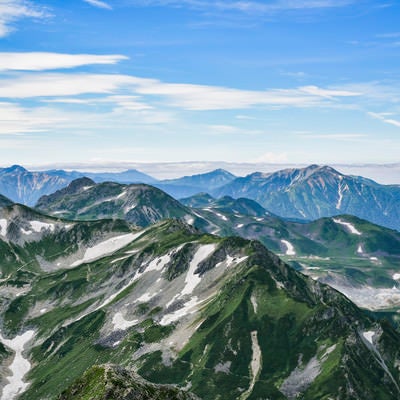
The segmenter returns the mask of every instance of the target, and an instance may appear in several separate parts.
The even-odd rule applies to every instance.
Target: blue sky
[[[393,0],[270,0],[266,1],[160,0],[56,0],[50,1],[0,0],[0,157],[2,166],[17,163],[30,166],[57,165],[124,165],[143,162],[220,161],[235,163],[343,163],[399,163],[400,149],[400,3]]]

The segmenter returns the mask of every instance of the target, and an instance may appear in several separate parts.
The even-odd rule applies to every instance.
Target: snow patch
[[[164,315],[160,322],[160,325],[165,326],[177,321],[182,317],[188,314],[193,314],[196,310],[197,305],[201,303],[202,302],[199,302],[197,297],[195,296],[187,302],[186,302],[182,308],[172,313]]]
[[[217,212],[215,214],[224,221],[228,221],[228,218],[222,214],[221,214]]]
[[[243,224],[240,224],[236,225],[236,228],[241,228],[245,225]]]
[[[131,242],[143,234],[142,230],[141,232],[134,234],[131,233],[111,238],[100,243],[92,247],[87,249],[82,259],[75,262],[71,264],[71,268],[77,266],[83,263],[87,263],[110,254],[124,247]]]
[[[257,311],[258,305],[256,296],[253,294],[252,294],[250,299],[253,307],[254,313],[257,314]]]
[[[373,345],[373,337],[375,334],[375,332],[373,331],[365,331],[367,332],[362,332],[363,337],[372,345]]]
[[[138,320],[134,320],[130,321],[126,320],[120,312],[117,312],[113,317],[112,322],[114,331],[121,330],[125,330],[138,323]]]
[[[359,254],[363,254],[364,252],[361,244],[359,244],[357,249],[357,253]]]
[[[128,254],[127,256],[121,257],[118,258],[111,261],[111,264],[114,264],[118,262],[119,261],[125,260],[126,259],[130,257]]]
[[[215,250],[216,246],[215,244],[211,244],[207,245],[203,245],[198,249],[190,263],[188,271],[185,278],[185,286],[182,291],[180,298],[187,294],[191,294],[196,287],[200,283],[201,279],[200,274],[195,274],[198,264],[208,257]]]
[[[5,219],[0,219],[0,235],[5,236],[6,236],[7,229],[8,223],[9,222]]]
[[[258,341],[257,331],[251,332],[252,350],[252,359],[250,365],[250,370],[251,380],[250,385],[247,391],[242,394],[239,399],[244,400],[248,398],[252,392],[254,388],[255,384],[260,372],[261,368],[262,355],[260,347]]]
[[[338,224],[345,226],[350,232],[352,234],[361,236],[362,234],[361,232],[356,229],[354,225],[348,222],[344,221],[340,219],[335,219],[334,217],[333,221]]]
[[[46,223],[38,221],[30,221],[30,224],[33,230],[36,232],[40,233],[42,230],[43,229],[48,229],[52,232],[54,232],[55,226],[54,224]]]
[[[281,242],[285,245],[287,249],[286,251],[286,255],[292,255],[290,256],[296,255],[296,253],[294,249],[294,247],[289,241],[285,240],[281,240]]]
[[[348,190],[348,186],[346,184],[344,187],[342,181],[343,177],[340,177],[340,182],[338,186],[338,200],[336,205],[336,209],[340,210],[343,198],[343,195],[344,191]]]
[[[29,384],[22,380],[32,367],[30,363],[22,354],[26,344],[34,337],[35,331],[29,330],[11,340],[5,339],[0,333],[0,339],[4,345],[8,347],[15,352],[14,358],[9,368],[12,374],[10,377],[7,377],[8,383],[3,389],[1,400],[12,400],[25,391]]]
[[[126,190],[122,192],[115,198],[119,199],[127,195],[127,191]]]
[[[393,274],[392,278],[395,280],[400,280],[400,273],[397,273]]]
[[[189,225],[193,225],[194,223],[194,219],[193,217],[189,215],[185,215],[184,220],[185,218],[185,220]]]
[[[150,294],[151,293],[147,293],[149,292],[145,293],[141,296],[138,298],[137,298],[135,302],[139,302],[141,303],[150,301],[151,299],[157,295],[157,293]]]
[[[166,255],[159,257],[156,258],[150,262],[146,269],[146,272],[151,271],[161,271],[164,267],[165,265],[169,263],[171,259],[170,255],[171,253],[166,254]]]

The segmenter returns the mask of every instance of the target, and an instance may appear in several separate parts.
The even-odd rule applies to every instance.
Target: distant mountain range
[[[97,182],[110,181],[114,181],[124,183],[152,183],[157,181],[153,178],[136,170],[130,170],[119,173],[87,173],[75,171],[69,172],[70,171],[56,170],[32,172],[20,166],[16,165],[7,168],[0,169],[0,193],[15,202],[31,206],[34,205],[41,196],[50,194],[66,186],[75,179],[82,177],[88,177]]]
[[[294,218],[306,220],[314,220],[319,218],[343,214],[350,214],[390,228],[400,230],[400,185],[381,185],[373,181],[362,177],[346,176],[328,166],[313,165],[302,169],[289,169],[267,174],[257,172],[242,178],[238,178],[224,186],[210,192],[217,197],[228,195],[235,198],[242,197],[253,199],[269,211],[285,218]]]
[[[373,400],[397,399],[400,395],[400,335],[386,322],[376,322],[339,292],[295,271],[257,241],[233,237],[222,238],[202,233],[182,221],[168,220],[141,230],[132,229],[126,222],[118,220],[72,221],[47,216],[21,205],[11,205],[0,210],[1,288],[0,316],[2,323],[0,338],[0,361],[7,366],[2,372],[4,399],[20,388],[19,400],[63,399],[67,400],[127,398],[184,400],[195,398],[189,392],[161,384],[171,384],[188,389],[203,400],[241,400],[267,398],[282,400],[306,399]],[[120,367],[104,366],[104,363],[113,363],[135,371],[154,385],[146,382]],[[21,379],[24,374],[29,386]]]
[[[49,195],[65,187],[75,179],[86,175],[96,183],[107,181],[129,184],[134,183],[148,183],[162,190],[176,199],[190,197],[196,194],[203,193],[219,198],[225,196],[254,200],[271,213],[286,218],[306,221],[343,214],[353,215],[390,228],[400,230],[400,185],[381,185],[371,180],[361,177],[344,175],[328,166],[312,165],[301,169],[289,169],[267,174],[257,172],[244,177],[236,177],[228,172],[220,169],[208,173],[171,180],[157,181],[153,178],[134,170],[117,173],[105,173],[99,174],[61,171],[30,172],[19,166],[15,166],[0,170],[0,193],[15,202],[32,205],[43,195]]]

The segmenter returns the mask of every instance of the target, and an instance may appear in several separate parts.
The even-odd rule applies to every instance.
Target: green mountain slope
[[[105,218],[120,218],[139,226],[147,226],[153,223],[166,218],[184,218],[191,220],[197,217],[192,216],[191,211],[180,203],[162,191],[154,187],[146,185],[126,185],[109,182],[97,184],[87,178],[82,178],[72,182],[69,186],[51,195],[42,197],[37,203],[36,208],[44,212],[70,219],[91,220]]]
[[[344,293],[361,307],[373,310],[397,310],[400,306],[400,232],[379,226],[353,216],[343,215],[330,218],[324,218],[311,222],[295,222],[276,217],[268,212],[255,214],[256,207],[239,210],[248,214],[238,213],[237,203],[242,199],[234,200],[227,197],[212,201],[194,212],[209,223],[202,228],[221,236],[238,235],[246,238],[259,240],[270,249],[277,253],[297,269],[321,281],[329,284]]]
[[[172,386],[160,385],[155,385],[146,381],[138,375],[132,372],[115,365],[104,365],[100,366],[95,366],[91,368],[69,388],[58,397],[58,400],[85,400],[89,399],[104,400],[195,400],[198,398],[192,394],[180,390]]]
[[[338,292],[295,271],[259,243],[235,237],[222,238],[200,234],[195,228],[178,221],[166,221],[136,233],[123,245],[94,258],[84,257],[72,267],[64,268],[53,261],[53,269],[38,268],[34,275],[28,276],[17,298],[18,283],[7,281],[8,295],[1,291],[0,314],[2,323],[1,340],[10,355],[17,337],[24,337],[25,345],[22,355],[30,361],[30,369],[26,376],[30,383],[19,399],[55,399],[89,368],[97,364],[112,363],[137,370],[141,376],[155,383],[175,384],[188,388],[202,399],[294,399],[298,395],[305,399],[396,399],[400,394],[399,388],[400,336],[389,325],[375,322]],[[5,380],[12,374],[12,358],[4,352],[3,356],[11,366],[2,373]],[[31,248],[29,255],[37,259],[43,250]]]
[[[282,219],[269,212],[253,200],[242,198],[237,199],[227,196],[217,199],[204,194],[197,195],[183,200],[184,203],[197,205],[201,208],[191,208],[182,205],[164,193],[150,186],[136,185],[124,185],[109,183],[97,185],[87,178],[74,181],[69,187],[43,199],[39,206],[43,210],[50,209],[54,215],[62,215],[80,219],[95,218],[123,218],[137,225],[146,226],[152,222],[173,216],[186,221],[206,232],[223,236],[238,235],[246,238],[259,240],[271,250],[281,255],[296,268],[313,277],[331,285],[345,294],[362,307],[372,310],[397,310],[400,306],[400,232],[378,226],[361,219],[347,215],[325,218],[308,223]]]

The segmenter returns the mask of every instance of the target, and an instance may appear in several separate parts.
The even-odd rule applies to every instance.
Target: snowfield
[[[201,281],[201,277],[197,274],[195,272],[200,262],[201,262],[214,252],[216,248],[216,244],[210,244],[208,245],[203,245],[198,249],[189,265],[189,269],[186,276],[185,281],[185,286],[182,291],[180,297],[183,297],[184,295],[191,294],[196,287]]]
[[[285,254],[288,255],[296,255],[296,253],[294,247],[289,241],[285,240],[281,240],[281,244],[282,242],[286,247],[287,249]]]
[[[121,330],[125,330],[138,323],[138,320],[134,320],[130,321],[126,320],[120,312],[117,312],[113,317],[112,322],[114,331]]]
[[[240,396],[240,400],[244,400],[248,398],[251,394],[253,390],[261,369],[262,355],[261,349],[258,342],[258,335],[257,331],[251,331],[252,351],[252,358],[249,369],[250,369],[251,380],[250,385],[246,392],[245,392]]]
[[[202,301],[199,302],[197,297],[195,296],[186,303],[184,305],[182,308],[172,313],[164,315],[162,319],[160,321],[160,325],[165,326],[177,321],[188,314],[193,314],[196,310],[197,312],[197,307]]]
[[[48,229],[52,232],[54,232],[55,226],[54,224],[46,223],[38,221],[31,221],[30,224],[33,230],[36,232],[40,233],[42,230],[43,229]]]
[[[362,333],[363,337],[372,345],[373,345],[373,337],[375,334],[375,332],[373,331],[367,331]]]
[[[0,333],[0,339],[3,344],[15,352],[14,358],[9,368],[11,371],[11,376],[6,378],[8,380],[8,384],[3,389],[1,400],[11,400],[16,399],[18,395],[25,391],[29,384],[22,380],[32,367],[30,363],[22,354],[26,344],[34,337],[35,331],[30,330],[10,340],[4,338]]]
[[[113,253],[118,250],[124,247],[128,244],[136,239],[143,234],[143,230],[141,232],[133,234],[133,233],[123,235],[112,238],[99,243],[92,247],[87,249],[82,259],[78,260],[71,264],[71,267],[75,267],[81,264],[91,262],[97,259]]]
[[[356,229],[354,225],[348,222],[340,220],[341,219],[333,219],[334,222],[341,225],[345,226],[352,234],[361,236],[362,234],[361,232]]]
[[[8,223],[6,219],[0,219],[0,235],[5,236],[6,236],[7,229]]]

